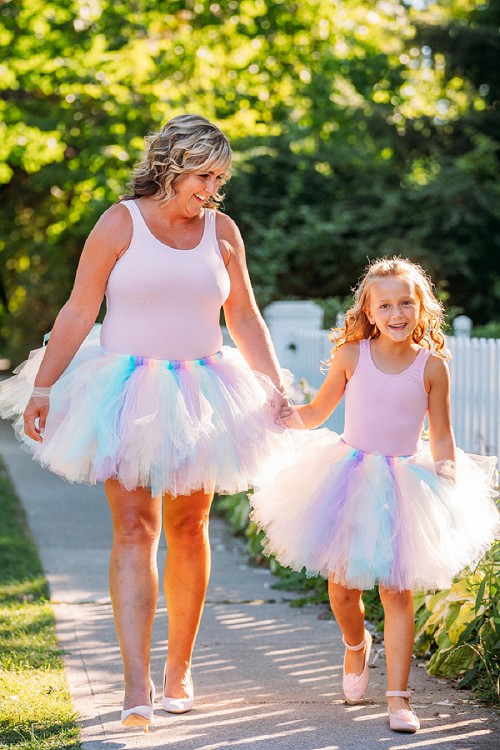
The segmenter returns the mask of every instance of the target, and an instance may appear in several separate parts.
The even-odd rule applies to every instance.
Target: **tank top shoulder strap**
[[[129,212],[131,215],[133,222],[134,218],[138,218],[137,214],[140,213],[138,208],[134,200],[130,199],[128,200],[121,201],[121,205],[122,205],[127,208]]]
[[[364,364],[370,363],[371,359],[370,352],[370,339],[361,339],[359,342],[359,364]]]
[[[205,223],[202,243],[205,249],[215,253],[226,267],[226,264],[220,248],[217,236],[217,210],[213,209],[205,208]]]
[[[204,211],[204,221],[203,240],[203,244],[211,245],[216,238],[216,216],[217,212],[213,209],[205,208]]]
[[[125,206],[131,215],[133,227],[133,235],[137,235],[139,233],[144,233],[147,228],[139,208],[136,203],[133,199],[129,199],[121,202],[121,205]]]
[[[422,346],[415,359],[408,369],[403,373],[406,377],[406,378],[417,382],[424,387],[424,372],[426,364],[431,354],[430,350]]]
[[[417,372],[423,372],[426,364],[431,354],[431,351],[425,347],[421,347],[421,348],[416,357],[412,366]]]
[[[364,372],[369,371],[371,366],[373,366],[370,354],[369,343],[369,339],[362,339],[358,341],[359,345],[359,349],[358,360],[354,373],[358,375],[358,377]]]

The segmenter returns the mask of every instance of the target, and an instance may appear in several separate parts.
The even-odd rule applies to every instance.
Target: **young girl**
[[[295,453],[279,464],[269,464],[252,499],[252,518],[267,532],[266,553],[274,554],[282,564],[328,576],[331,607],[342,631],[345,647],[343,689],[348,702],[360,701],[367,689],[371,636],[365,628],[362,590],[378,583],[385,614],[384,632],[388,681],[388,708],[391,730],[416,733],[420,723],[409,703],[408,681],[414,637],[413,590],[445,588],[463,567],[477,563],[494,539],[499,517],[492,499],[495,458],[469,457],[455,447],[450,420],[449,379],[442,329],[443,310],[423,269],[406,259],[381,259],[371,264],[355,292],[354,302],[335,341],[327,377],[313,400],[308,405],[282,408],[282,419],[292,428],[315,428],[324,422],[336,407],[345,391],[345,430],[342,438],[327,430],[301,435]],[[426,414],[429,421],[430,443],[419,443]]]

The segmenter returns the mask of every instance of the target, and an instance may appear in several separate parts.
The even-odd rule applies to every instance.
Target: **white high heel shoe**
[[[189,711],[192,709],[194,702],[194,692],[191,674],[189,670],[189,681],[190,693],[187,698],[177,698],[169,697],[164,695],[166,682],[166,666],[165,664],[163,678],[163,686],[162,707],[167,712],[177,714],[181,714]]]
[[[410,705],[409,709],[399,709],[393,713],[388,709],[390,723],[390,727],[393,731],[407,733],[416,733],[420,727],[420,721]],[[386,697],[395,697],[410,698],[412,694],[411,691],[386,691]]]
[[[372,643],[372,638],[370,633],[365,628],[363,641],[359,644],[352,646],[346,642],[343,636],[343,643],[347,651],[359,651],[364,648],[365,652],[364,666],[362,673],[358,675],[351,673],[347,673],[345,667],[345,656],[344,654],[343,673],[343,691],[347,702],[354,703],[360,700],[365,695],[369,680],[368,666]]]
[[[122,710],[121,715],[121,724],[128,727],[143,727],[145,733],[147,733],[150,725],[154,723],[154,712],[155,690],[154,684],[150,680],[150,695],[151,705],[143,705],[135,706],[129,709]]]

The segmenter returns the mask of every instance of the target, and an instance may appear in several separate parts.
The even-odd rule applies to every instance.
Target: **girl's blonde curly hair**
[[[380,278],[395,277],[403,277],[411,283],[420,304],[419,318],[412,336],[413,341],[426,347],[446,360],[451,359],[445,345],[445,337],[442,329],[445,316],[443,305],[434,293],[434,286],[429,276],[420,265],[409,260],[396,256],[389,258],[380,258],[370,263],[354,291],[353,305],[345,314],[343,326],[332,329],[330,336],[333,346],[331,355],[345,343],[370,338],[377,338],[380,334],[378,328],[369,322],[366,312],[369,306],[371,288]]]
[[[135,168],[129,186],[130,194],[125,198],[137,198],[143,196],[155,196],[164,204],[176,195],[176,184],[189,172],[206,173],[221,173],[220,186],[230,178],[230,169],[232,158],[232,153],[228,138],[205,117],[198,115],[181,115],[173,118],[164,125],[160,131],[145,138],[146,146],[144,158]],[[205,203],[210,208],[218,208],[224,196],[219,191]]]

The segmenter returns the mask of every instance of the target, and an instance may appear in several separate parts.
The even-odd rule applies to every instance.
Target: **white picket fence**
[[[453,357],[450,363],[452,418],[457,445],[466,451],[487,455],[500,455],[500,339],[483,339],[448,337],[447,343]],[[281,365],[288,368],[294,373],[296,380],[304,379],[312,388],[319,388],[324,378],[319,365],[329,358],[331,346],[327,331],[321,330],[288,329],[281,335],[280,328],[271,331]],[[344,418],[343,401],[341,402],[328,422],[328,427],[342,433]]]

